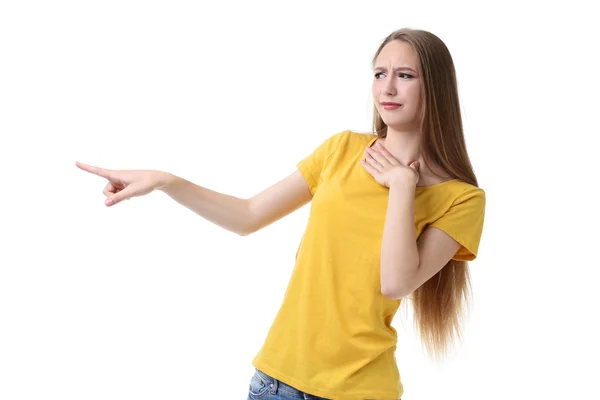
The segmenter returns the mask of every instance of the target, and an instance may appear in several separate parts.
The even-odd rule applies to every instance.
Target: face
[[[393,40],[385,45],[376,60],[373,72],[374,76],[372,91],[373,98],[376,108],[383,120],[389,127],[400,130],[412,130],[418,128],[419,118],[421,107],[421,78],[418,72],[418,57],[412,46],[408,43],[398,40]],[[385,102],[398,103],[402,105],[396,108],[384,107]]]

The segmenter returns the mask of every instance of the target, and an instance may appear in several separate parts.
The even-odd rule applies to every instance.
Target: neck
[[[387,135],[383,142],[385,144],[385,148],[403,165],[408,165],[414,161],[418,161],[423,167],[423,159],[420,148],[421,135],[419,131],[404,131],[396,130],[388,126],[387,131]]]
[[[440,176],[450,178],[441,168],[435,165],[429,160],[425,160],[420,148],[421,140],[421,132],[417,130],[402,130],[394,129],[388,126],[386,138],[381,142],[390,153],[403,165],[407,166],[414,161],[418,161],[420,165],[419,173],[420,177],[417,185],[425,185],[431,182],[440,180]],[[437,172],[436,176],[433,171]]]

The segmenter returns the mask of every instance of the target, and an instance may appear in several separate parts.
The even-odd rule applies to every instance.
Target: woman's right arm
[[[249,199],[244,199],[217,192],[195,184],[184,179],[168,173],[164,182],[158,189],[164,192],[177,202],[209,221],[223,228],[243,236],[253,233],[269,225],[305,205],[313,198],[307,183],[298,169],[294,173]]]

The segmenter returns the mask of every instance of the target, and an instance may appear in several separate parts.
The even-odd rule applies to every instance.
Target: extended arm
[[[257,195],[249,199],[245,199],[220,193],[195,184],[172,174],[167,174],[163,184],[159,188],[179,203],[209,221],[223,228],[243,236],[250,234],[266,226],[287,215],[310,201],[312,197],[308,185],[299,171],[295,172]]]

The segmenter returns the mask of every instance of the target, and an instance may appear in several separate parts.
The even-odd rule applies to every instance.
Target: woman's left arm
[[[388,204],[382,242],[380,265],[381,293],[388,298],[397,299],[407,296],[438,272],[456,253],[460,247],[459,243],[442,230],[434,227],[427,228],[416,241],[414,204],[415,194],[415,187],[399,180],[390,182]]]

